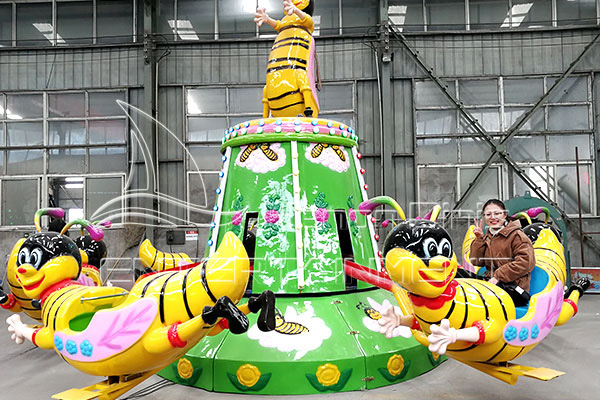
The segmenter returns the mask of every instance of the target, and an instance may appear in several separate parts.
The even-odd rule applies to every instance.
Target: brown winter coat
[[[476,238],[471,244],[469,257],[471,264],[486,267],[485,277],[489,278],[493,277],[500,281],[508,283],[513,282],[525,290],[529,291],[530,286],[531,272],[535,265],[535,257],[532,243],[522,231],[519,221],[512,221],[505,226],[494,236],[489,231],[484,235],[483,239]]]

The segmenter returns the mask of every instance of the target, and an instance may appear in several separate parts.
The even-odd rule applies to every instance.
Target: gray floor
[[[544,366],[568,373],[547,383],[522,377],[515,386],[510,386],[452,360],[448,360],[435,370],[410,381],[369,391],[298,396],[259,396],[222,394],[171,384],[155,376],[122,397],[129,398],[181,400],[185,399],[226,400],[245,398],[249,400],[282,398],[287,399],[325,399],[348,400],[367,399],[371,400],[388,399],[490,399],[494,400],[549,399],[597,399],[600,392],[600,295],[587,295],[581,300],[578,315],[564,326],[555,328],[548,337],[530,353],[518,359],[520,363],[532,366]],[[36,400],[49,398],[54,394],[72,387],[84,387],[100,380],[98,377],[86,376],[60,360],[54,352],[34,348],[31,344],[18,346],[11,342],[3,321],[10,315],[4,310],[0,310],[0,347],[0,399]]]

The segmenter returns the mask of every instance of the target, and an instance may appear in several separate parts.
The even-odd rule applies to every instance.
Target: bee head
[[[17,255],[16,268],[16,276],[26,295],[30,298],[35,299],[39,297],[43,291],[52,285],[67,279],[77,279],[81,269],[81,258],[79,250],[73,241],[68,237],[55,232],[38,232],[26,239],[21,246]]]
[[[292,0],[293,4],[300,10],[312,16],[314,12],[314,0]]]
[[[101,260],[107,256],[107,248],[105,243],[101,240],[94,240],[88,235],[78,237],[75,241],[76,246],[86,254],[87,258],[86,263],[100,269]]]

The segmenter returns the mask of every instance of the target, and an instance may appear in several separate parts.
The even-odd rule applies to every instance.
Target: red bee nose
[[[18,273],[23,274],[27,271],[25,270],[27,269],[20,267],[17,269]]]
[[[450,266],[450,262],[449,261],[445,261],[442,265],[443,268],[448,268]]]

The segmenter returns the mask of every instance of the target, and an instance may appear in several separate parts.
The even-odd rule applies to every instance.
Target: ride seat
[[[547,272],[537,266],[535,266],[531,274],[530,287],[530,292],[531,297],[540,292],[546,287],[549,281],[549,277]],[[527,306],[516,307],[516,318],[519,319],[523,317],[527,312],[530,304],[525,305]]]

